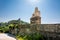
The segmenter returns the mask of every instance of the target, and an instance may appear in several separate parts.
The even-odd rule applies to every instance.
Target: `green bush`
[[[24,36],[22,35],[15,36],[19,39],[20,38],[21,38],[25,40],[43,40],[43,36],[39,33],[34,33],[30,34],[25,34]]]

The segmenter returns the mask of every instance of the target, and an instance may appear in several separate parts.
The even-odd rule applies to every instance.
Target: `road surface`
[[[13,37],[12,36],[11,34],[1,33],[0,34],[0,40],[17,40]]]

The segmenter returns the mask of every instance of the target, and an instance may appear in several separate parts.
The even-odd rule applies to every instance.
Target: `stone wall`
[[[45,33],[60,33],[60,24],[41,24],[39,25],[20,25],[18,29],[17,27],[17,30],[15,30],[16,28],[15,29],[11,29],[13,33],[16,33],[14,34],[19,33],[28,33],[41,32],[42,34]],[[11,32],[11,31],[10,30],[10,32]]]

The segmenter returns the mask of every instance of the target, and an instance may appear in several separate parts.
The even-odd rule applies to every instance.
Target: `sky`
[[[60,0],[0,0],[0,22],[7,22],[11,20],[16,20],[20,18],[22,20],[30,23],[30,19],[33,13],[34,13],[35,7],[38,7],[39,10],[41,15],[40,14],[41,18],[41,23],[44,24],[51,24],[60,23]]]

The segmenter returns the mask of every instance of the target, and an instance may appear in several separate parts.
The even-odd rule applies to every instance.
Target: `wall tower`
[[[31,18],[30,19],[30,23],[33,24],[41,24],[41,22],[40,11],[39,12],[38,7],[36,7],[34,13],[33,13]]]

